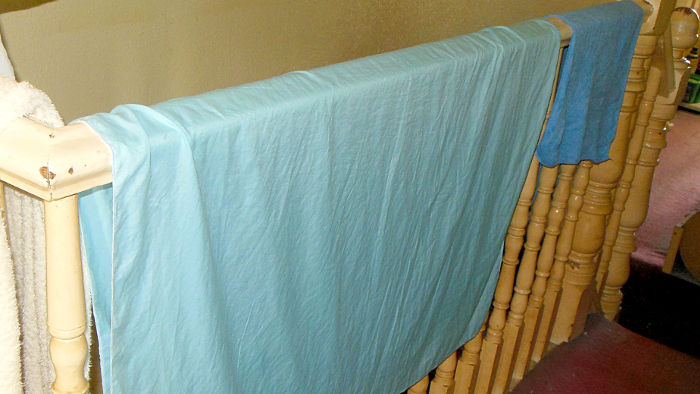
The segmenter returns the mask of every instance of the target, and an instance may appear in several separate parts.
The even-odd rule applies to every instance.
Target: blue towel
[[[609,149],[615,135],[631,60],[643,17],[642,9],[631,1],[619,1],[556,15],[572,27],[573,33],[569,47],[564,49],[556,96],[545,132],[537,149],[537,155],[541,164],[550,167],[559,164],[575,164],[582,160],[590,160],[597,163],[609,159]]]
[[[537,142],[551,91],[559,44],[558,31],[545,21],[531,21],[511,28],[495,27],[475,34],[187,98],[177,99],[150,107],[127,105],[84,119],[112,148],[114,184],[88,192],[80,197],[80,211],[91,278],[105,392],[295,393],[383,393],[403,391],[478,331],[487,312],[498,275],[502,241]],[[513,72],[529,78],[508,79]]]

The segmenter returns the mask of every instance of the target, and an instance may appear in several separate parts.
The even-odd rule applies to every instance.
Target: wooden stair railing
[[[675,10],[671,18],[671,32],[673,45],[674,69],[676,83],[669,93],[656,96],[643,137],[638,158],[631,171],[632,175],[627,198],[620,216],[619,228],[612,249],[607,271],[599,274],[602,285],[601,300],[601,307],[606,317],[611,320],[617,316],[622,298],[621,289],[629,277],[630,254],[637,248],[634,234],[646,217],[648,206],[651,183],[660,152],[666,145],[666,135],[668,123],[676,113],[678,104],[687,85],[690,68],[687,60],[682,57],[684,50],[692,47],[697,42],[698,20],[697,14],[692,9],[683,7]]]
[[[636,179],[630,167],[638,154],[640,163],[646,157],[641,146],[641,136],[651,115],[651,104],[658,90],[654,69],[651,86],[647,87],[651,63],[659,38],[667,28],[675,3],[671,0],[636,1],[645,9],[645,18],[635,50],[627,83],[616,136],[611,147],[611,160],[596,165],[586,160],[576,165],[562,165],[552,168],[540,167],[536,157],[532,162],[506,236],[503,263],[493,301],[493,308],[480,332],[440,365],[431,383],[424,378],[411,389],[410,393],[499,393],[507,391],[520,381],[528,370],[551,348],[576,336],[582,329],[582,325],[596,297],[595,290],[604,287],[600,279],[599,261],[605,261],[612,248],[610,222],[614,227],[619,219],[624,222],[625,200],[633,200]],[[610,270],[616,272],[618,265],[611,262]],[[624,188],[631,189],[628,198]]]
[[[637,112],[643,93],[646,89],[650,59],[656,47],[656,40],[665,29],[660,28],[656,31],[640,35],[634,52],[618,122],[617,132],[610,149],[610,160],[591,166],[590,177],[583,196],[583,202],[575,228],[572,246],[565,266],[565,270],[559,302],[557,306],[556,316],[549,341],[554,345],[566,342],[582,332],[584,320],[580,317],[587,315],[592,301],[591,291],[584,298],[584,294],[590,286],[597,271],[597,257],[603,245],[607,218],[613,207],[613,192],[623,171],[628,152],[631,129],[636,122]]]
[[[524,315],[523,330],[519,345],[511,379],[514,385],[522,378],[529,367],[535,343],[535,335],[540,324],[541,313],[548,279],[554,264],[557,241],[561,233],[562,223],[565,215],[571,188],[571,184],[576,166],[572,165],[560,165],[556,183],[546,222],[545,234],[536,263],[535,277]],[[584,190],[582,185],[579,190]],[[569,231],[570,237],[573,232]],[[571,244],[567,240],[566,244]],[[551,312],[549,316],[551,322]]]

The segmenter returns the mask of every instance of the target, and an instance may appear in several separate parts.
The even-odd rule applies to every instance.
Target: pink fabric
[[[640,261],[659,266],[663,266],[665,256],[669,246],[674,227],[683,223],[689,214],[700,209],[700,114],[680,110],[672,122],[673,126],[667,135],[668,147],[661,152],[659,165],[656,169],[653,181],[648,214],[646,221],[637,232],[637,249],[632,256]]]

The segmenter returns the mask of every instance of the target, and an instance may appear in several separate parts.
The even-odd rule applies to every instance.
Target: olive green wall
[[[115,105],[127,102],[149,104],[173,97],[192,94],[273,76],[296,69],[310,68],[470,32],[495,24],[508,24],[527,19],[601,3],[606,0],[483,0],[477,1],[429,0],[196,0],[56,0],[37,6],[46,0],[14,0],[2,11],[24,9],[0,14],[3,40],[20,79],[29,81],[49,94],[67,121],[89,113],[109,110]]]

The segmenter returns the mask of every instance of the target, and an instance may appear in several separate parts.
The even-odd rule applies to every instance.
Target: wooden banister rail
[[[110,149],[87,124],[79,123],[55,129],[50,128],[26,118],[20,118],[10,123],[8,127],[0,131],[0,179],[45,201],[57,200],[108,183],[112,182],[112,157]]]
[[[99,186],[112,183],[112,158],[110,149],[86,123],[76,123],[56,129],[50,128],[26,118],[21,118],[14,121],[0,132],[0,180],[46,201],[57,200]],[[572,34],[571,28],[557,17],[546,18],[560,30],[562,46],[567,46]]]
[[[637,121],[637,113],[642,96],[646,90],[651,57],[655,50],[658,38],[666,29],[675,3],[663,0],[635,1],[643,7],[645,16],[631,66],[615,139],[611,149],[611,160],[597,165],[585,160],[577,165],[567,165],[550,168],[539,167],[536,159],[532,164],[508,230],[502,266],[493,301],[493,308],[484,328],[458,352],[454,393],[499,393],[507,391],[520,381],[527,370],[542,357],[546,350],[577,335],[581,318],[586,316],[594,297],[591,291],[609,216],[612,211],[616,190],[628,156],[630,135]],[[440,366],[440,377],[429,384],[432,393],[434,384],[439,384],[441,393],[446,381],[445,371],[453,371],[454,354]],[[429,389],[424,378],[415,392]],[[562,28],[562,20],[549,20]],[[533,202],[534,190],[538,193]]]
[[[52,390],[57,393],[83,393],[89,388],[82,374],[86,356],[84,298],[78,229],[77,193],[110,183],[112,179],[112,157],[110,149],[88,125],[79,123],[55,129],[48,128],[29,119],[23,118],[14,121],[0,132],[0,180],[16,187],[45,201],[45,213],[47,260],[48,325],[51,336],[51,355],[56,375]],[[557,232],[544,226],[544,221],[549,214],[551,194],[555,192],[558,210],[556,214],[562,216],[561,206],[566,199],[564,195],[557,195],[554,190],[555,178],[566,183],[572,178],[574,167],[565,167],[558,176],[558,170],[549,171],[546,177],[547,183],[540,185],[540,199],[537,204],[537,223],[532,224],[533,238],[527,237],[529,253],[527,257],[526,272],[516,278],[518,257],[528,225],[530,204],[537,185],[538,164],[536,158],[532,163],[527,183],[516,210],[509,234],[503,268],[496,293],[495,311],[484,329],[484,341],[480,333],[477,340],[469,342],[458,361],[457,353],[452,354],[441,366],[432,385],[426,376],[409,392],[424,393],[428,388],[435,393],[449,392],[453,389],[455,369],[465,374],[457,379],[460,383],[459,390],[472,390],[472,377],[477,391],[487,392],[493,383],[503,340],[503,332],[511,303],[514,282],[519,289],[514,298],[516,308],[510,311],[511,333],[508,337],[508,351],[515,349],[521,324],[528,305],[527,294],[533,286],[537,289],[537,294],[545,299],[543,283],[530,277],[543,269],[537,258],[541,239]],[[571,28],[558,18],[548,18],[561,31],[561,45],[566,47],[571,37]],[[498,380],[498,391],[507,389],[511,367],[511,359],[505,359],[499,363],[506,366]],[[597,209],[585,207],[586,215],[594,214],[596,227],[607,209]],[[585,183],[580,186],[582,195],[587,182],[590,165],[583,164],[578,168]],[[639,0],[648,16],[661,14],[661,10]],[[586,190],[585,201],[592,200],[597,191]],[[604,190],[615,181],[606,179]],[[549,238],[548,244],[555,245],[554,239]],[[578,184],[574,179],[573,193]]]

